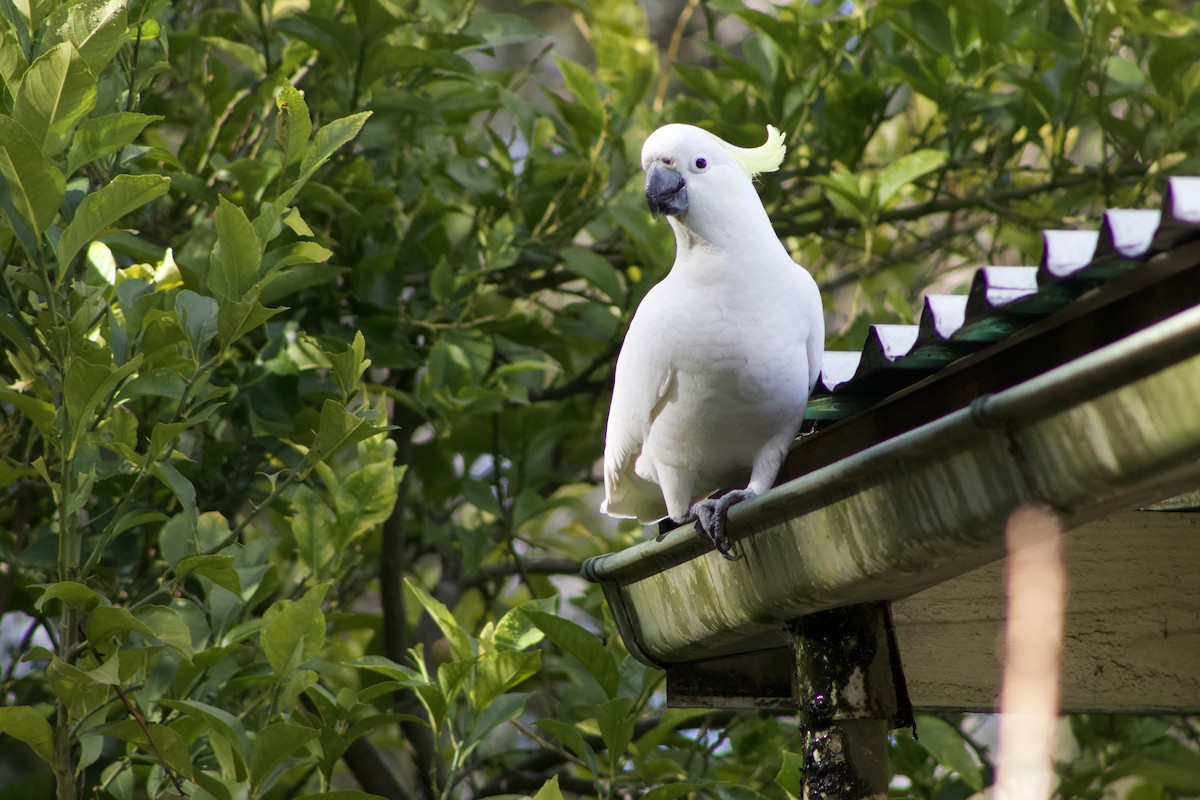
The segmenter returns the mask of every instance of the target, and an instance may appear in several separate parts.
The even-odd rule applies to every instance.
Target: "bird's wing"
[[[676,373],[654,344],[653,331],[638,325],[636,317],[626,338],[617,366],[605,444],[604,472],[606,495],[602,510],[612,516],[638,519],[643,522],[653,522],[667,515],[660,488],[636,475],[635,466],[654,420],[662,409],[676,380]]]

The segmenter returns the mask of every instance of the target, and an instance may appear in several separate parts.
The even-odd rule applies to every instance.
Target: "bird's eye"
[[[706,158],[702,157],[698,157],[694,160],[693,165],[694,171],[699,172],[705,171],[708,167],[708,162]]]

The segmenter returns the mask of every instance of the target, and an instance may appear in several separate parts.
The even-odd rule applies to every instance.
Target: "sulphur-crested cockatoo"
[[[647,175],[646,196],[652,213],[666,215],[676,237],[676,258],[670,273],[649,291],[634,315],[619,356],[604,450],[605,514],[649,523],[668,517],[680,524],[694,520],[722,554],[731,559],[724,525],[730,505],[769,490],[802,422],[807,400],[821,370],[824,330],[821,297],[812,276],[794,262],[776,235],[752,181],[756,175],[777,170],[785,154],[784,137],[771,126],[765,145],[740,149],[697,127],[671,123],[655,131],[645,142],[640,159]],[[734,490],[709,500],[720,489]]]

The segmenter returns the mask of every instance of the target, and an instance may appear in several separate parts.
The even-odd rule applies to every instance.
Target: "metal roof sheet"
[[[1056,312],[1097,286],[1146,263],[1152,256],[1200,237],[1200,177],[1168,177],[1162,209],[1110,209],[1104,213],[1099,230],[1048,230],[1043,232],[1043,252],[1038,266],[984,266],[977,269],[966,295],[927,295],[916,325],[872,324],[861,351],[827,351],[821,377],[813,392],[807,419],[821,423],[841,419],[862,411],[888,395],[923,380],[939,370]]]

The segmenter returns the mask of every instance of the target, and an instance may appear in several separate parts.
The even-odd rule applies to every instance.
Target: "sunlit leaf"
[[[241,299],[255,283],[262,258],[262,244],[242,209],[221,196],[216,214],[217,245],[212,254],[208,276],[209,287],[218,298]]]
[[[282,82],[276,100],[277,113],[275,135],[275,140],[284,152],[284,164],[290,164],[297,160],[305,150],[311,135],[312,125],[308,108],[301,93],[289,83]]]
[[[27,237],[22,239],[27,251],[37,253],[35,244],[54,218],[65,193],[65,179],[62,173],[48,162],[42,154],[40,146],[23,126],[11,117],[0,115],[0,173],[5,181],[0,199],[17,213],[14,222],[23,222],[26,228]]]
[[[597,637],[576,623],[555,615],[524,606],[521,611],[556,644],[568,653],[576,657],[591,674],[610,698],[615,697],[620,683],[619,672],[611,654],[607,651]]]
[[[59,42],[70,42],[94,75],[106,67],[129,37],[125,0],[84,0],[58,10],[49,22],[47,46],[55,45]]]
[[[320,606],[331,583],[325,582],[312,588],[297,601],[279,600],[264,612],[261,639],[264,653],[278,679],[286,679],[297,666],[317,654],[325,643],[325,618]]]
[[[53,47],[33,61],[23,77],[13,105],[13,117],[25,129],[46,156],[58,153],[69,130],[94,106],[96,99],[96,81],[86,64],[77,54],[72,44],[64,42]]]
[[[72,261],[79,250],[123,217],[156,198],[166,194],[170,185],[170,178],[157,175],[118,175],[110,183],[87,195],[79,205],[69,225],[64,229],[58,243],[57,250],[60,269],[65,269]]]

